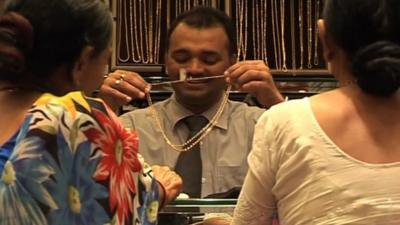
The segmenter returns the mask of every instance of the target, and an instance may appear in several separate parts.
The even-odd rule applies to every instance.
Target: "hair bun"
[[[25,59],[27,54],[32,50],[33,44],[33,29],[29,21],[23,16],[15,12],[9,12],[5,14],[0,16],[0,68],[1,76],[5,76],[10,77],[19,73],[24,70],[25,64]]]
[[[400,45],[389,41],[380,41],[369,45],[359,50],[355,55],[353,61],[353,72],[358,84],[362,90],[367,93],[379,96],[390,96],[399,89],[400,83]]]

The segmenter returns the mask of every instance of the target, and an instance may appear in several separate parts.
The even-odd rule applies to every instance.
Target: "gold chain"
[[[126,2],[125,0],[121,0],[120,2],[119,0],[119,12],[118,27],[120,30],[118,37],[117,50],[118,48],[118,61],[123,62],[128,62],[130,58],[128,39],[128,28],[127,24],[126,7]],[[121,55],[121,41],[122,39],[120,34],[122,33],[122,19],[124,19],[125,27],[125,34],[126,50],[126,54],[127,54],[126,58],[122,58]],[[122,2],[124,2],[124,5],[125,7],[122,6]],[[124,10],[124,14],[122,13]]]
[[[278,69],[282,69],[281,54],[280,37],[278,17],[278,8],[277,4],[275,0],[271,0],[271,6],[272,18],[273,30],[272,28],[273,34],[273,39],[275,54],[275,58],[276,68]]]
[[[143,63],[145,59],[145,57],[143,48],[143,39],[144,37],[143,26],[147,27],[146,23],[145,25],[144,23],[143,10],[142,5],[143,0],[139,0],[139,5],[138,9],[139,13],[138,17],[139,19],[139,24],[138,22],[139,29],[137,30],[139,37],[140,35],[139,44],[140,50],[139,50],[141,57],[141,62]]]
[[[160,56],[159,58],[160,49],[161,31],[161,18],[162,14],[161,10],[162,8],[162,4],[163,0],[157,0],[156,4],[156,19],[155,34],[156,42],[155,40],[154,55],[154,63],[158,64],[159,62]]]
[[[304,26],[303,7],[303,2],[301,1],[299,1],[299,18],[298,16],[299,24],[299,37],[300,45],[299,43],[300,49],[300,70],[303,70],[304,66],[304,36],[303,32]]]
[[[153,1],[149,1],[148,6],[148,19],[149,23],[148,32],[148,50],[149,62],[150,64],[154,62],[153,51],[153,46],[154,42],[153,35],[153,16],[154,12],[153,7]]]
[[[290,21],[291,27],[291,41],[292,59],[292,70],[296,70],[297,69],[296,60],[296,48],[295,31],[295,0],[290,0],[290,17],[291,23]]]
[[[220,106],[216,113],[206,126],[204,126],[201,130],[188,140],[182,144],[174,144],[168,137],[165,132],[160,119],[151,99],[150,93],[146,94],[148,104],[152,111],[152,114],[156,122],[156,123],[162,134],[163,138],[171,148],[179,152],[184,152],[189,150],[195,146],[207,136],[213,128],[218,122],[226,106],[231,88],[231,85],[229,85],[224,93],[224,96]]]
[[[145,48],[143,49],[143,53],[146,52],[146,56],[144,53],[142,56],[142,63],[146,64],[149,63],[149,58],[150,58],[148,54],[149,45],[148,40],[148,26],[147,11],[148,11],[146,2],[148,1],[146,0],[141,0],[139,1],[143,2],[143,25],[144,29],[143,36],[145,44],[145,45],[141,47]],[[141,33],[142,35],[142,32]]]
[[[312,0],[307,0],[307,27],[308,33],[307,37],[308,43],[307,49],[308,59],[308,67],[309,69],[312,68],[311,57],[312,59],[312,40],[313,36],[312,23]]]
[[[258,32],[255,32],[258,30],[259,26],[258,11],[257,9],[259,8],[258,5],[258,1],[255,1],[255,8],[253,5],[252,10],[252,30],[253,50],[254,58],[256,58],[256,59],[260,57],[260,52],[261,48],[260,41],[259,37],[260,37]]]
[[[141,58],[139,50],[139,45],[138,36],[137,23],[138,21],[136,20],[137,16],[136,14],[137,8],[136,0],[131,0],[129,1],[130,15],[130,29],[131,41],[132,55],[132,59],[134,63],[139,63],[141,60]],[[135,51],[137,51],[137,53],[138,57],[136,59],[136,55]],[[135,39],[135,44],[134,42]]]
[[[318,39],[319,41],[318,34],[319,30],[318,29],[318,23],[320,6],[320,0],[316,0],[315,9],[315,28],[314,47],[314,65],[319,65],[318,48]]]
[[[238,47],[237,54],[237,61],[239,61],[241,53],[243,37],[243,31],[242,33],[243,27],[242,29],[243,23],[243,5],[244,1],[243,0],[239,0],[237,1],[236,14],[236,28],[237,36],[239,37],[237,41],[237,49]]]
[[[248,28],[248,1],[246,0],[244,0],[244,17],[242,21],[244,25],[244,38],[242,43],[243,45],[243,60],[247,59],[246,58],[247,52],[247,46]]]
[[[261,7],[261,15],[263,15],[261,22],[262,27],[261,29],[262,35],[261,39],[262,47],[262,57],[264,61],[267,65],[269,64],[268,61],[267,51],[268,47],[267,42],[268,44],[267,35],[267,25],[268,19],[267,21],[268,13],[268,4],[267,0],[263,0],[263,4]]]
[[[285,73],[286,72],[288,71],[286,61],[286,55],[285,38],[285,0],[281,0],[280,3],[280,8],[281,26],[281,38],[282,54],[282,58],[283,62],[282,69]]]

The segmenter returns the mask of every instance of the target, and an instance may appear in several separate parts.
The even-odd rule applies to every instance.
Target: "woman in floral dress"
[[[149,168],[138,155],[138,139],[134,131],[124,130],[115,115],[101,100],[87,97],[95,90],[102,81],[104,69],[109,59],[112,22],[108,9],[101,0],[13,0],[6,3],[0,18],[0,211],[0,225],[86,224],[90,225],[115,224],[156,224],[155,214],[160,206],[177,195],[181,186],[181,180],[175,173],[164,167],[154,167],[160,176],[156,182]],[[139,191],[137,184],[139,180],[144,183],[144,191]],[[141,194],[141,202],[137,201]]]

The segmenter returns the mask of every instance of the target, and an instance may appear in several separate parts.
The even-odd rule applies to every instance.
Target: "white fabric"
[[[262,115],[256,126],[252,150],[248,158],[249,170],[235,211],[233,224],[237,225],[244,224],[271,224],[272,214],[277,211],[281,225],[314,224],[318,225],[337,224],[400,224],[400,163],[372,164],[363,162],[351,157],[336,146],[320,127],[310,107],[309,99],[305,98],[276,105]]]

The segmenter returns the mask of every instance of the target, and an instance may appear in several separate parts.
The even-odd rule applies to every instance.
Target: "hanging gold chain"
[[[303,7],[303,2],[301,1],[299,1],[299,18],[298,16],[299,24],[299,39],[300,45],[299,43],[300,49],[300,70],[303,70],[304,66],[304,32],[303,34],[304,24]]]
[[[138,21],[139,21],[140,24],[140,20],[138,20],[137,22],[137,17],[136,13],[137,9],[137,1],[135,0],[129,0],[130,16],[130,31],[131,41],[132,57],[132,61],[135,63],[139,63],[141,60],[141,58],[139,50],[140,49],[139,46],[138,34],[137,25]],[[136,55],[135,50],[137,53],[137,58]]]
[[[120,31],[118,37],[117,50],[118,48],[118,61],[123,62],[128,62],[130,58],[129,47],[129,42],[127,21],[126,10],[126,2],[125,0],[121,0],[118,5],[119,5],[118,27]],[[126,52],[127,56],[126,58],[122,58],[121,55],[121,43],[122,37],[121,39],[122,29],[122,19],[124,19],[125,36],[126,48]],[[124,6],[123,7],[122,2],[124,2]],[[124,14],[122,13],[123,11],[124,13]]]
[[[163,138],[171,148],[179,152],[182,152],[190,150],[192,148],[206,137],[213,128],[218,122],[225,108],[228,101],[230,90],[231,92],[231,85],[229,85],[224,93],[223,99],[219,108],[216,113],[206,126],[205,126],[195,135],[185,142],[181,144],[174,144],[167,136],[163,126],[156,110],[153,105],[150,94],[149,93],[146,95],[148,104],[152,111],[152,114],[156,122],[156,123],[162,134]]]
[[[286,58],[286,52],[285,35],[285,0],[281,0],[280,3],[280,9],[281,27],[281,38],[282,54],[282,58],[283,62],[282,69],[285,73],[286,72],[288,71],[287,67]]]
[[[314,65],[319,65],[318,47],[318,39],[319,41],[318,34],[319,32],[318,27],[318,23],[317,23],[319,18],[320,4],[320,0],[316,0],[315,9],[315,28],[314,33],[315,31],[314,42]]]

